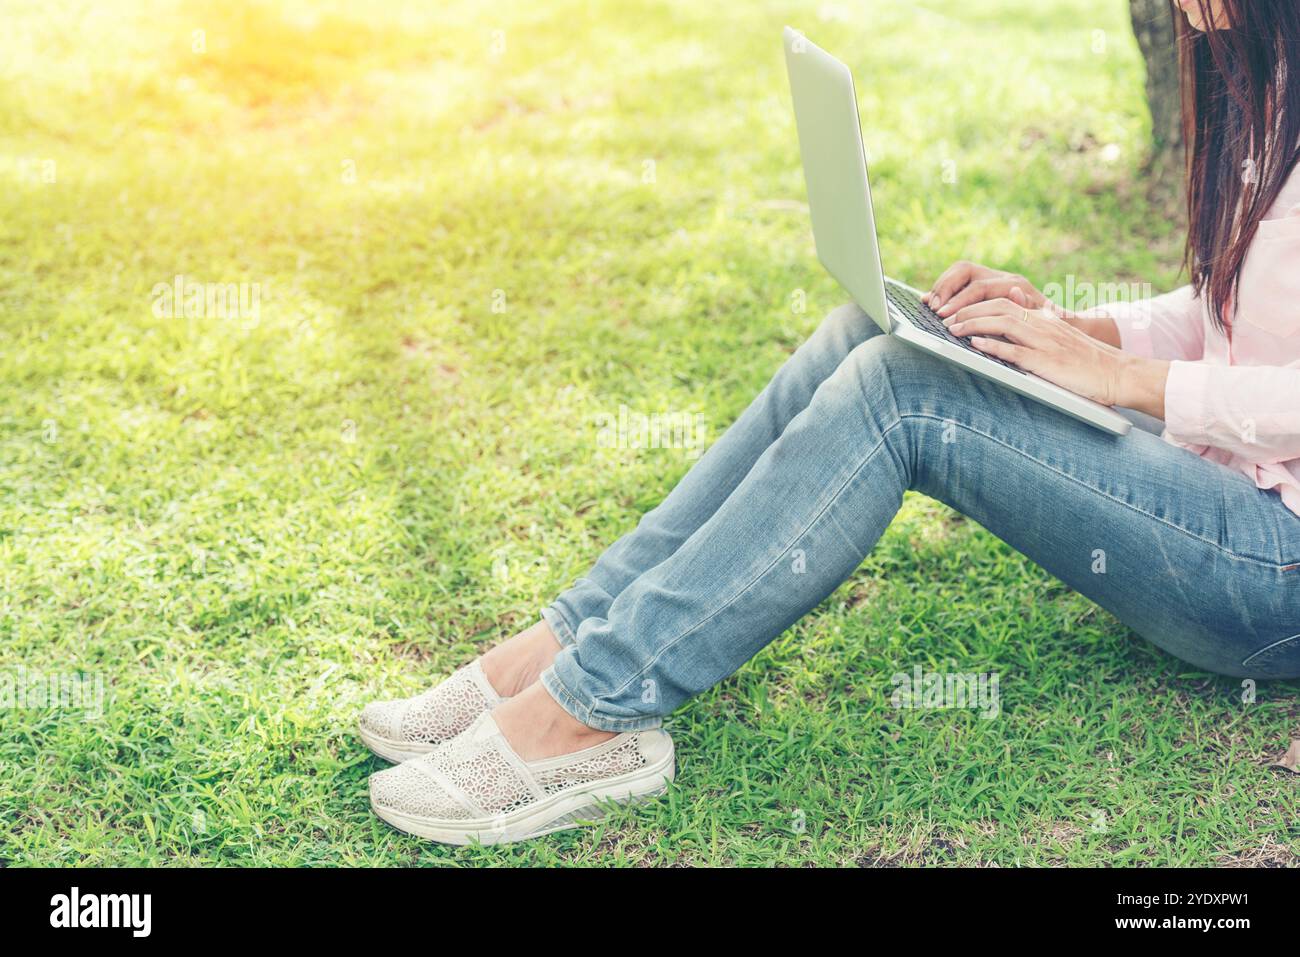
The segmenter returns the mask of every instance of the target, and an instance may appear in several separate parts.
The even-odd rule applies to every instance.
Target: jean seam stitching
[[[1300,633],[1289,637],[1280,639],[1252,653],[1242,660],[1241,667],[1247,667],[1263,656],[1268,656],[1277,649],[1293,642],[1300,641]]]
[[[553,695],[557,694],[565,699],[573,710],[579,712],[574,717],[582,723],[586,723],[586,719],[590,719],[592,709],[580,702],[564,684],[562,680],[555,674],[553,669],[548,669],[548,672],[543,674],[543,687]]]
[[[883,431],[879,442],[868,451],[832,494],[824,501],[815,514],[791,540],[788,544],[777,552],[776,556],[758,572],[735,594],[713,612],[661,648],[639,671],[633,674],[620,686],[606,695],[596,696],[594,700],[605,701],[622,693],[638,678],[642,676],[659,661],[661,657],[683,640],[699,630],[745,595],[780,559],[826,512],[848,484],[860,473],[867,463],[885,444],[890,434],[903,423],[900,417]]]
[[[989,440],[1045,468],[1072,483],[1095,494],[1217,550],[1232,559],[1276,570],[1287,564],[1240,554],[1177,524],[1155,515],[1083,481],[995,436],[966,423],[953,422],[959,427]],[[923,419],[946,424],[952,421],[927,413],[905,413],[899,417]]]
[[[563,646],[576,645],[576,634],[564,615],[552,604],[543,609],[542,618],[547,621],[548,612],[556,619],[562,633],[556,635],[557,641]],[[552,622],[546,621],[549,627]]]

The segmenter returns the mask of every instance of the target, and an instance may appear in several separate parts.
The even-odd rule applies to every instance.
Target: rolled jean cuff
[[[562,651],[554,663],[541,674],[540,679],[542,685],[560,707],[581,723],[593,729],[616,733],[646,730],[659,727],[663,719],[657,715],[644,715],[621,717],[614,717],[596,713],[596,702],[578,688],[573,687],[572,676],[562,676],[565,662],[576,671],[571,658]]]
[[[571,646],[576,643],[576,629],[571,626],[557,606],[553,604],[542,609],[541,616],[551,630],[556,639],[562,648]]]

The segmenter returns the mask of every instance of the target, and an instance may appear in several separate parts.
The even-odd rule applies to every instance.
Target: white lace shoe
[[[539,761],[525,762],[509,746],[491,713],[484,713],[470,728],[437,750],[370,776],[371,807],[379,817],[401,831],[439,842],[460,845],[475,840],[483,844],[511,843],[564,829],[604,814],[606,801],[624,802],[662,793],[674,776],[674,749],[670,735],[660,730],[623,733],[594,747],[576,753]]]
[[[360,737],[372,752],[392,762],[401,762],[429,752],[462,732],[481,715],[505,699],[494,690],[484,674],[479,659],[475,659],[430,690],[416,697],[368,704],[362,711],[358,723]]]

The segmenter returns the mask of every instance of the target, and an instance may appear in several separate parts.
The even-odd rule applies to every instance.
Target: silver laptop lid
[[[893,328],[886,302],[863,143],[852,76],[847,66],[789,27],[784,28],[785,51],[816,248],[820,261],[873,320],[887,332]]]

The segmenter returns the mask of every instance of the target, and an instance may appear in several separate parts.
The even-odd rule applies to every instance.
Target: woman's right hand
[[[940,316],[946,318],[965,306],[1001,298],[1009,298],[1012,289],[1020,290],[1031,309],[1048,307],[1048,299],[1023,276],[964,261],[958,261],[948,268],[936,281],[923,301]]]
[[[1104,314],[1090,317],[1061,308],[1051,301],[1023,276],[960,260],[943,273],[922,300],[943,319],[950,319],[966,307],[999,299],[1008,299],[1029,310],[1044,309],[1093,338],[1116,348],[1122,347],[1116,322]]]

